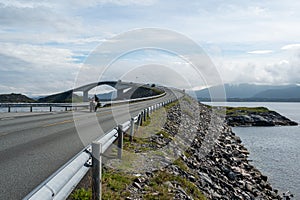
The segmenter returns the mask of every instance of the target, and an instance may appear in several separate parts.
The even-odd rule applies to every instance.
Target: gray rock
[[[139,183],[135,182],[134,181],[133,186],[134,186],[140,190],[142,190],[142,187]]]

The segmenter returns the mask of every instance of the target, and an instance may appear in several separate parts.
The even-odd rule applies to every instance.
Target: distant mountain
[[[97,94],[97,95],[100,100],[114,100],[117,96],[117,95],[116,91],[112,91],[112,92]]]
[[[0,94],[0,103],[32,103],[36,102],[36,101],[24,95],[20,94],[10,93],[12,94]]]
[[[295,101],[300,101],[300,97],[299,86],[295,85],[266,85],[244,84],[235,84],[237,85],[229,84],[225,84],[224,87],[225,92],[227,101]],[[208,88],[202,90],[194,91],[194,93],[198,99],[203,101],[210,100],[210,95],[209,91],[214,92],[214,98],[217,100],[224,100],[222,97],[222,93],[223,87],[219,86],[215,86]]]
[[[47,96],[28,96],[31,98],[37,101],[39,101],[37,100],[45,97]]]
[[[72,94],[72,90],[70,90],[65,92],[64,92],[48,96],[38,99],[38,102],[41,103],[71,103],[72,101],[72,96],[74,101],[75,102],[82,102],[82,97],[79,96],[75,94]]]
[[[294,86],[296,87],[292,87],[281,89],[271,89],[261,92],[260,92],[253,96],[253,98],[261,98],[278,99],[283,99],[287,98],[294,99],[300,99],[300,86]]]

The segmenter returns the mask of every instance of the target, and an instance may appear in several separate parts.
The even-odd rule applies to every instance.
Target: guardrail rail
[[[92,151],[92,146],[95,143],[101,144],[99,152],[105,152],[118,138],[118,157],[121,158],[122,156],[123,140],[123,134],[131,128],[130,135],[131,139],[134,135],[134,124],[140,125],[146,118],[147,115],[160,108],[176,100],[177,99],[171,99],[169,100],[155,104],[143,110],[136,116],[112,129],[112,130],[101,137],[97,139],[91,144],[86,147],[71,159],[43,182],[38,186],[23,199],[26,200],[61,200],[66,199],[88,171],[93,164],[92,161],[92,155],[94,154]],[[98,160],[101,158],[97,158]]]

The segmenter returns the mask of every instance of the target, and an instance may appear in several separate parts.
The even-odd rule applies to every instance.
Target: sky
[[[183,35],[196,43],[211,60],[223,83],[288,84],[300,84],[300,2],[292,0],[247,1],[235,0],[216,0],[206,1],[192,0],[188,1],[180,0],[72,0],[58,1],[28,0],[24,1],[12,0],[0,0],[0,93],[20,93],[35,96],[60,92],[73,88],[80,74],[81,84],[94,82],[100,75],[92,71],[86,70],[89,58],[100,46],[129,31],[146,28],[154,28],[171,31]],[[133,51],[119,58],[110,67],[100,79],[111,80],[121,79],[140,82],[155,82],[180,88],[197,89],[212,85],[208,81],[210,77],[195,77],[191,64],[179,56],[167,51],[143,49],[139,52]],[[190,49],[184,57],[194,53]],[[97,56],[100,64],[102,58]],[[167,38],[160,38],[161,42]]]

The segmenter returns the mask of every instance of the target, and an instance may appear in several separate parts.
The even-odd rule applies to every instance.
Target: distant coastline
[[[213,100],[219,102],[225,102],[223,101],[232,102],[300,102],[300,85],[266,85],[244,84],[233,85],[231,84],[225,84],[223,85],[214,86],[200,90],[187,91],[191,96],[195,97],[199,100],[205,102]]]
[[[210,101],[217,102],[292,102],[300,102],[300,98],[284,98],[286,99],[278,98],[236,98],[218,99],[219,98],[214,99],[208,98],[198,98],[198,101],[203,102],[212,102]]]

